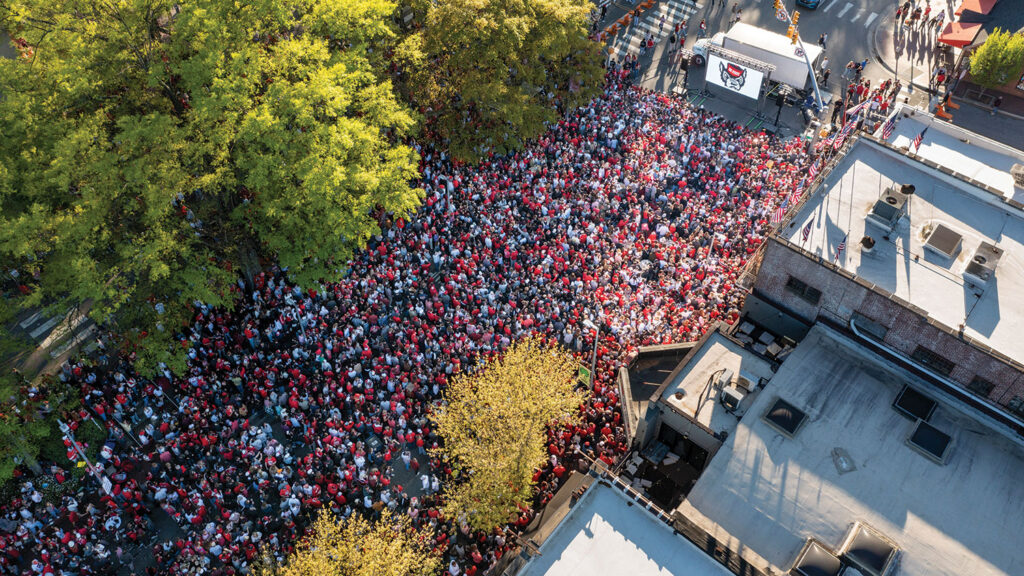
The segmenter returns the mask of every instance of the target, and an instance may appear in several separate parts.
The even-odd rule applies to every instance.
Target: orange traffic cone
[[[936,108],[935,115],[946,120],[953,120],[953,115],[947,112],[944,106],[940,103]]]

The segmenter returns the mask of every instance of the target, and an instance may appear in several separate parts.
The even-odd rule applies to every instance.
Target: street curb
[[[894,13],[890,13],[882,17],[878,25],[873,32],[869,33],[869,42],[874,60],[878,62],[882,67],[895,76],[897,75],[895,68],[882,58],[879,48],[879,33],[884,29],[888,29],[890,24],[894,23],[895,17]],[[913,82],[913,79],[908,79],[907,84],[927,92],[931,89],[929,86]]]
[[[991,107],[983,105],[975,101],[957,96],[951,96],[952,100],[963,103],[982,110],[991,111]],[[1024,120],[1024,115],[1020,115],[1000,110],[996,114],[1019,120]]]

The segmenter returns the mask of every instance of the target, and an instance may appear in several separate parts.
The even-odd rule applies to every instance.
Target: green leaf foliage
[[[997,28],[986,40],[970,57],[970,74],[973,81],[984,88],[994,88],[1005,84],[1019,72],[1024,64],[1024,34],[1005,31]]]
[[[505,523],[519,507],[527,505],[532,497],[533,472],[547,461],[546,429],[579,422],[579,407],[586,401],[587,394],[575,387],[575,375],[578,365],[571,355],[552,344],[536,337],[530,337],[513,343],[501,356],[493,357],[475,371],[457,375],[445,390],[445,402],[433,411],[431,418],[444,443],[438,454],[454,469],[457,481],[446,486],[444,494],[446,515],[450,518],[463,518],[476,529],[486,530]]]
[[[429,130],[442,140],[457,159],[472,160],[491,152],[498,153],[520,149],[526,140],[536,137],[564,111],[589,101],[601,88],[603,81],[601,45],[587,38],[587,15],[594,6],[587,0],[418,0],[410,5],[421,15],[422,27],[404,39],[394,52],[405,74],[405,89],[411,100],[427,114]]]
[[[29,294],[18,299],[19,308],[46,306],[58,310],[90,301],[90,318],[115,333],[146,367],[164,361],[178,367],[184,343],[172,342],[177,329],[192,320],[192,302],[231,307],[238,278],[272,260],[287,268],[292,280],[307,288],[337,278],[355,252],[379,231],[376,216],[383,210],[405,215],[417,207],[421,192],[408,184],[417,174],[418,157],[400,141],[414,128],[417,117],[396,98],[378,60],[386,47],[397,41],[389,20],[396,6],[387,0],[196,0],[180,4],[169,0],[17,0],[0,7],[0,21],[15,41],[21,57],[0,60],[0,256],[6,268],[17,268]]]

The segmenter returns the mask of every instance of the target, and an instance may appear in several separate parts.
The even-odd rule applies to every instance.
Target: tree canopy
[[[414,531],[408,516],[394,516],[385,508],[380,519],[373,522],[357,513],[340,522],[330,511],[324,510],[314,523],[312,536],[303,541],[282,566],[275,567],[264,565],[256,570],[256,576],[428,576],[436,573],[441,561],[432,548],[432,535],[429,530]]]
[[[453,467],[457,481],[445,488],[446,515],[463,518],[475,528],[487,530],[507,522],[518,506],[529,505],[532,496],[533,472],[547,461],[546,442],[546,427],[564,425],[578,421],[580,405],[586,400],[586,392],[574,389],[577,363],[570,354],[536,337],[531,337],[515,343],[499,357],[495,357],[478,370],[457,375],[447,387],[444,403],[430,415],[443,442],[440,453]]]
[[[587,14],[594,8],[590,0],[411,0],[411,6],[420,17],[423,27],[406,37],[396,51],[398,61],[404,65],[406,93],[427,117],[427,129],[443,140],[456,159],[475,159],[490,152],[497,153],[520,149],[525,141],[542,134],[546,122],[556,121],[563,111],[588,102],[603,86],[602,45],[587,38]]]
[[[0,254],[6,269],[19,271],[20,308],[48,306],[57,311],[89,301],[91,318],[114,333],[148,365],[178,359],[185,345],[168,346],[179,326],[191,320],[193,301],[231,307],[239,274],[271,260],[286,268],[292,280],[307,288],[338,278],[349,260],[378,229],[377,216],[384,211],[403,216],[418,206],[420,192],[409,184],[417,173],[417,154],[401,142],[415,126],[416,116],[394,96],[391,84],[382,73],[381,48],[397,40],[389,20],[396,5],[386,0],[253,0],[249,2],[132,0],[110,3],[79,0],[20,0],[0,6],[0,19],[20,52],[19,59],[0,59]]]
[[[983,88],[994,88],[1005,84],[1020,71],[1024,61],[1024,34],[1013,33],[997,28],[986,40],[981,46],[976,49],[970,57],[970,72],[972,80]]]

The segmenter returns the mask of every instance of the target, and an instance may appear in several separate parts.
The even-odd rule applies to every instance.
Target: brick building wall
[[[753,288],[755,294],[789,310],[793,314],[811,322],[824,318],[846,326],[856,312],[858,330],[863,333],[870,321],[884,328],[885,333],[882,342],[889,348],[911,357],[920,345],[954,364],[948,378],[1005,409],[1015,398],[1024,397],[1024,366],[979,342],[958,334],[954,328],[947,327],[929,318],[925,311],[893,295],[889,295],[865,281],[793,245],[773,239],[768,242]],[[787,286],[790,276],[821,292],[816,304],[813,294],[809,297]],[[981,391],[979,377],[993,386],[987,396]]]

